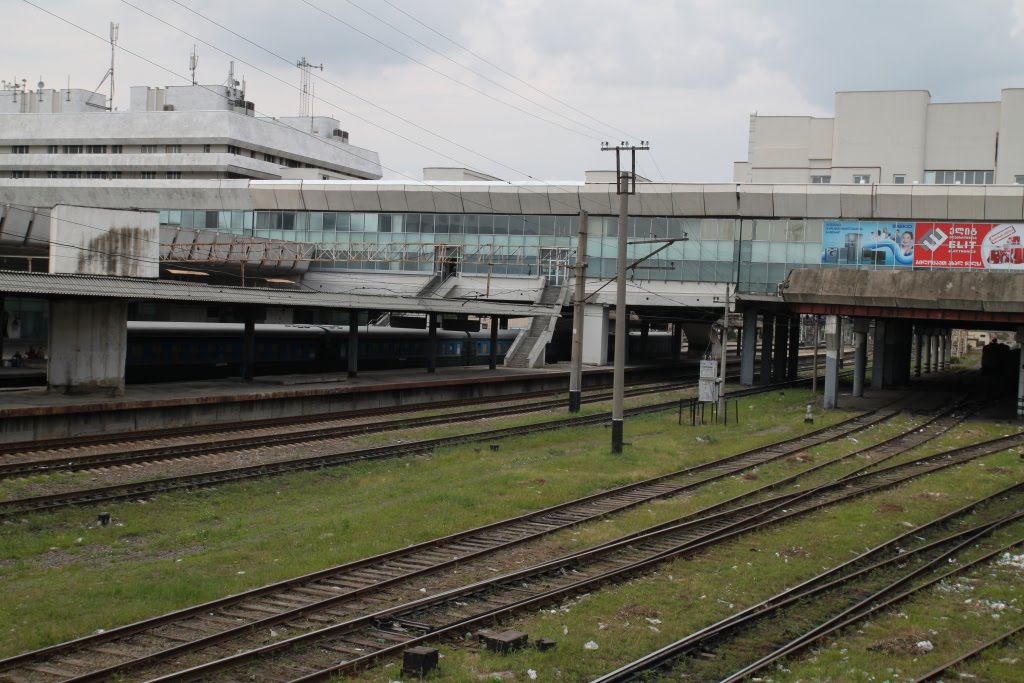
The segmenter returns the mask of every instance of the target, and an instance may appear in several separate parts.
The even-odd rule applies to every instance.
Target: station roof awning
[[[38,273],[0,270],[0,294],[5,294],[54,298],[73,297],[123,300],[128,301],[165,301],[269,306],[375,310],[401,312],[470,314],[483,316],[522,317],[551,316],[551,307],[461,299],[422,298],[409,296],[389,296],[248,287],[236,287],[154,279],[83,275]]]

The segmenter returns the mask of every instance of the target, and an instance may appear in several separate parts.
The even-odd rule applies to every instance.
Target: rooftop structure
[[[934,103],[928,90],[836,92],[834,117],[750,115],[748,159],[734,164],[735,182],[788,183],[934,184],[943,185],[1024,184],[1024,88],[1003,89],[999,102]]]
[[[228,84],[131,88],[129,112],[111,112],[104,94],[78,89],[50,89],[26,90],[24,85],[3,83],[0,87],[0,177],[17,179],[62,178],[169,180],[242,178],[255,179],[377,179],[382,176],[378,153],[349,144],[349,135],[335,118],[324,116],[286,117],[277,118],[255,117],[255,104],[245,99],[244,87],[229,74]]]

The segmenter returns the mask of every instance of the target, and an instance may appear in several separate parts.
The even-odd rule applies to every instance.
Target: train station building
[[[630,200],[627,302],[638,357],[652,357],[654,331],[663,330],[673,359],[683,347],[696,358],[717,350],[713,326],[728,304],[743,363],[742,382],[769,381],[793,375],[798,344],[808,336],[800,315],[824,315],[829,363],[825,405],[836,405],[838,354],[845,342],[857,348],[855,392],[864,387],[868,343],[873,349],[875,387],[907,382],[920,365],[925,373],[948,363],[952,328],[1016,331],[1024,325],[1022,298],[990,300],[990,294],[1011,292],[1023,267],[1024,187],[1013,182],[1024,173],[1016,112],[1024,91],[1006,90],[1001,102],[959,107],[931,104],[926,93],[838,93],[835,120],[772,121],[758,116],[752,126],[751,159],[736,167],[744,182],[689,184],[639,182]],[[574,182],[503,182],[458,169],[434,169],[423,182],[362,179],[287,177],[283,168],[280,178],[45,177],[35,174],[0,179],[0,235],[5,269],[53,271],[55,226],[53,206],[116,210],[126,208],[151,213],[157,231],[159,279],[202,278],[213,285],[295,289],[332,295],[393,296],[414,300],[455,302],[468,313],[481,304],[526,305],[537,309],[505,362],[539,366],[573,333],[568,313],[576,263],[586,262],[584,361],[594,366],[608,362],[618,234],[618,202],[614,177],[596,172]],[[198,302],[147,301],[133,298],[133,316],[151,320],[206,322],[210,308]],[[325,311],[267,304],[257,322],[350,323]],[[6,290],[5,309],[32,329],[50,303],[25,291]],[[985,165],[974,146],[957,156],[954,141],[977,129],[999,135],[1001,152]],[[889,155],[870,163],[861,138],[875,140]],[[901,114],[859,120],[876,105]],[[81,219],[74,232],[86,235],[97,226]],[[904,150],[890,148],[896,139],[919,140]],[[581,225],[586,229],[586,251],[579,251]],[[45,144],[78,144],[56,136]],[[224,118],[245,117],[245,112],[224,111]],[[975,114],[992,124],[978,129]],[[184,114],[177,108],[153,116]]]

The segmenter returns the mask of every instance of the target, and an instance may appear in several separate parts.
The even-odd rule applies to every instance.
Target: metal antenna
[[[114,106],[115,80],[114,82],[115,62],[116,45],[118,38],[119,28],[119,24],[111,22],[110,27],[111,63],[109,72],[110,82],[110,100],[108,104],[108,110],[113,112]]]
[[[190,64],[189,69],[191,73],[192,81],[192,86],[196,85],[196,71],[198,64],[198,56],[196,50],[196,46],[194,43],[193,50],[190,55],[189,64]]]
[[[307,116],[311,116],[312,95],[311,86],[311,69],[318,69],[323,70],[323,64],[315,65],[308,62],[304,56],[295,64],[300,70],[300,111],[299,116],[303,117]]]

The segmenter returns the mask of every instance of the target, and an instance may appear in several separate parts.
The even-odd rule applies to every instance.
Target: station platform
[[[422,369],[371,370],[349,379],[345,373],[322,375],[285,375],[258,377],[250,384],[236,378],[214,380],[127,385],[124,396],[72,395],[47,391],[44,387],[0,389],[0,443],[71,437],[75,435],[114,434],[145,430],[213,424],[228,424],[272,418],[295,417],[350,411],[420,405],[441,401],[508,396],[548,390],[568,390],[569,363],[559,363],[539,369],[468,367],[439,367],[433,375]],[[627,382],[648,379],[666,379],[696,367],[697,360],[683,360],[664,364],[627,366]],[[585,389],[612,385],[612,367],[585,367],[582,380]]]

